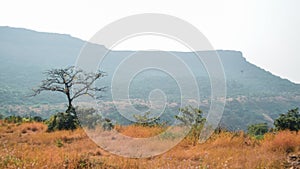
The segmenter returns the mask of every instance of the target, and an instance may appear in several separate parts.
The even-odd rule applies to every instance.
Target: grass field
[[[242,132],[228,132],[222,131],[219,133],[213,134],[209,140],[202,144],[192,144],[193,138],[188,136],[174,148],[163,154],[153,157],[137,159],[131,158],[126,158],[111,154],[103,150],[92,141],[89,138],[81,128],[74,131],[60,131],[49,133],[46,132],[47,126],[41,123],[7,124],[0,120],[0,168],[35,168],[39,169],[46,168],[135,168],[210,168],[247,168],[251,169],[256,168],[285,168],[287,165],[287,157],[291,154],[299,154],[300,148],[300,134],[288,131],[283,131],[276,133],[269,133],[261,140],[257,140]],[[160,127],[126,126],[117,126],[117,131],[129,136],[136,137],[149,137],[159,133],[164,130]]]

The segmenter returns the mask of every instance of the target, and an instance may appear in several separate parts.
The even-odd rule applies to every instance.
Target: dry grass
[[[189,140],[185,140],[169,151],[165,153],[155,157],[140,159],[123,158],[109,153],[103,150],[90,140],[81,128],[74,131],[61,131],[50,133],[45,132],[46,126],[40,123],[28,123],[19,125],[0,122],[0,168],[99,168],[252,168],[283,168],[287,154],[300,152],[300,135],[289,131],[283,131],[276,134],[271,133],[267,134],[263,140],[259,141],[251,138],[242,132],[233,133],[229,132],[222,132],[218,134],[214,134],[206,143],[194,145],[189,144]],[[117,130],[128,136],[141,137],[147,137],[155,135],[164,130],[161,128],[153,128],[137,126],[120,127],[120,125]],[[122,145],[122,140],[119,144]]]
[[[131,125],[129,126],[117,126],[115,127],[116,131],[117,131],[123,134],[124,135],[132,137],[141,138],[145,138],[154,136],[159,134],[165,130],[163,127],[158,127],[160,126],[155,127],[151,127],[138,125]]]
[[[300,151],[300,134],[298,134],[295,132],[285,131],[283,131],[279,133],[275,135],[276,134],[273,134],[269,133],[265,135],[265,138],[262,144],[264,145],[262,145],[266,150],[277,152],[275,151],[283,152],[281,151],[289,153],[296,152]]]

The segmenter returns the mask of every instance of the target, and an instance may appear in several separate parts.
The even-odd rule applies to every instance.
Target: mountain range
[[[14,28],[4,26],[0,28],[0,113],[6,115],[19,113],[12,108],[16,105],[21,106],[43,105],[45,104],[49,105],[63,103],[66,101],[63,95],[51,93],[46,93],[36,97],[27,97],[30,93],[32,88],[38,85],[44,77],[43,72],[49,69],[56,68],[64,68],[76,64],[77,58],[86,42],[80,39],[64,34],[38,32],[31,30],[20,28]],[[248,62],[243,56],[242,52],[229,50],[218,50],[216,51],[207,51],[199,52],[203,57],[207,57],[216,52],[219,56],[223,67],[226,80],[227,92],[227,101],[222,119],[221,124],[231,129],[246,129],[248,124],[266,122],[272,127],[272,120],[288,110],[299,106],[300,96],[300,85],[279,77],[255,65]],[[148,72],[143,72],[132,81],[132,86],[130,86],[130,98],[137,98],[143,100],[147,100],[151,90],[158,88],[165,92],[167,98],[173,102],[179,101],[180,91],[174,79],[158,71],[153,70]],[[186,63],[195,75],[196,80],[199,85],[199,90],[203,101],[201,109],[207,111],[209,107],[209,100],[211,93],[210,79],[203,65],[199,61],[194,53],[190,52],[180,52],[170,51],[168,52],[179,57]],[[108,86],[114,71],[126,56],[133,55],[136,51],[110,51],[106,58],[108,58],[101,66],[101,70],[106,71],[108,76],[98,83]],[[164,52],[152,51],[147,51],[146,53],[158,57],[164,57]],[[111,101],[111,92],[104,93],[103,101]],[[96,45],[97,49],[108,51],[105,47],[101,45]],[[41,113],[42,116],[48,117],[50,115]],[[50,113],[55,113],[53,109]]]

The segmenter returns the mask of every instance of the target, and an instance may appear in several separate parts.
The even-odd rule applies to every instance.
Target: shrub
[[[160,119],[156,117],[151,117],[151,112],[149,111],[145,113],[143,114],[145,115],[133,115],[133,116],[136,120],[137,124],[140,125],[149,127],[153,127],[159,125],[159,121]]]
[[[263,138],[263,135],[268,132],[268,127],[267,123],[257,123],[259,124],[255,124],[248,126],[248,134],[252,135],[250,136],[255,136],[257,138]]]
[[[23,117],[22,119],[22,123],[26,123],[34,121],[33,120],[33,119],[29,117]]]
[[[20,123],[35,122],[41,122],[44,120],[40,117],[38,116],[32,117],[34,118],[28,117],[24,117],[12,115],[13,116],[9,116],[4,119],[5,122],[10,123],[17,123],[22,124]]]
[[[69,110],[66,110],[68,111],[62,113],[58,113],[50,117],[50,119],[45,123],[49,126],[48,127],[47,131],[50,132],[58,130],[73,130],[79,127],[79,124],[78,119],[76,115],[75,109],[73,108]]]
[[[55,141],[56,146],[60,148],[61,147],[63,147],[63,143],[61,139],[59,139]]]
[[[80,108],[76,108],[77,115],[80,121],[80,125],[83,127],[87,127],[89,129],[94,129],[99,122],[100,124],[101,118],[101,117],[94,108],[87,108],[83,109],[85,108],[78,109]]]
[[[93,161],[91,161],[87,155],[82,155],[78,158],[80,159],[77,159],[76,163],[76,167],[74,167],[80,169],[87,168],[95,168],[95,165]]]
[[[111,130],[115,127],[114,126],[111,120],[106,118],[102,121],[102,128],[105,130]]]
[[[4,119],[5,122],[10,123],[22,123],[23,119],[21,118],[23,117],[17,116],[11,115],[13,116],[9,116]]]
[[[277,118],[274,122],[274,124],[277,130],[282,130],[289,129],[289,130],[298,132],[300,129],[300,118],[299,109],[297,108],[296,109],[292,109],[290,110],[285,114],[281,114],[279,118]]]
[[[33,119],[33,121],[38,122],[43,122],[44,120],[39,116],[35,116],[31,119]]]
[[[99,125],[105,130],[110,130],[114,128],[114,126],[111,120],[107,118],[103,119],[100,114],[98,114],[96,110],[93,108],[80,108],[82,109],[76,108],[76,112],[78,117],[80,121],[79,121],[81,126],[83,127],[87,127],[89,129],[95,129],[96,126]]]

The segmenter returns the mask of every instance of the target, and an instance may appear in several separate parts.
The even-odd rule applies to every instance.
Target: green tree
[[[297,131],[297,133],[300,129],[300,119],[299,108],[289,110],[287,113],[283,114],[281,114],[274,122],[274,124],[277,130],[283,130],[288,129],[292,131]]]
[[[175,118],[180,121],[185,125],[190,126],[192,127],[188,136],[189,137],[191,138],[193,146],[194,144],[195,146],[199,139],[201,131],[206,120],[207,119],[203,118],[203,113],[200,109],[191,107],[192,106],[187,106],[183,108],[180,108],[179,111],[181,112],[180,115],[176,115]]]
[[[267,123],[260,123],[256,124],[253,124],[249,126],[248,127],[248,134],[249,134],[256,137],[261,137],[266,133],[267,133],[269,129],[268,130],[268,126]]]
[[[179,110],[181,113],[181,115],[176,115],[175,118],[183,123],[183,124],[188,125],[197,126],[202,125],[205,121],[206,119],[201,116],[203,116],[203,112],[200,109],[191,107],[192,106],[187,106],[183,108],[180,108]]]

